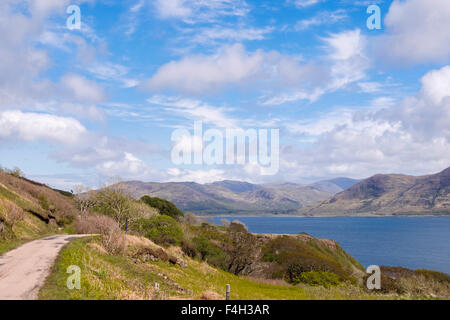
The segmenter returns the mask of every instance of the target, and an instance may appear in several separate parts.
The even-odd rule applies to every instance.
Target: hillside
[[[294,184],[275,184],[259,185],[236,181],[224,181],[207,184],[200,184],[192,182],[179,182],[163,183],[131,181],[120,183],[120,188],[125,189],[127,193],[136,198],[148,195],[165,199],[173,202],[182,210],[201,215],[214,214],[283,214],[294,212],[300,208],[328,198],[333,194],[313,187]]]
[[[78,212],[72,196],[65,192],[52,189],[44,185],[5,171],[0,169],[0,253],[10,249],[26,241],[58,232],[73,221]]]
[[[304,233],[293,235],[250,234],[244,225],[236,221],[218,226],[203,222],[191,214],[179,212],[174,205],[164,200],[146,197],[141,200],[133,199],[111,186],[103,189],[86,193],[83,197],[77,197],[78,204],[85,208],[82,212],[78,211],[72,195],[6,172],[0,171],[0,254],[13,248],[26,241],[65,231],[70,231],[82,234],[100,234],[94,237],[76,240],[63,249],[39,294],[42,299],[222,299],[225,284],[232,284],[232,299],[375,299],[448,298],[450,290],[450,279],[447,275],[431,271],[419,270],[414,271],[401,268],[388,268],[389,274],[382,282],[382,289],[376,292],[365,290],[365,269],[335,241],[315,238]],[[232,188],[238,193],[252,195],[259,192],[268,199],[272,197],[266,188],[228,181],[215,187],[225,190]],[[70,264],[80,266],[83,276],[80,290],[67,290],[67,268]],[[282,190],[297,190],[296,184],[277,185]]]
[[[318,205],[299,210],[299,214],[310,215],[321,215],[374,214],[381,215],[412,214],[442,214],[446,215],[450,214],[450,168],[439,173],[423,176],[411,176],[395,174],[379,174],[364,180],[344,191],[337,194],[329,199],[324,201]]]
[[[88,238],[76,240],[68,245],[61,253],[51,273],[39,294],[40,299],[50,300],[83,299],[149,300],[162,299],[224,300],[225,296],[225,285],[231,284],[231,300],[305,300],[330,299],[334,300],[363,299],[448,299],[450,295],[450,277],[444,274],[425,270],[410,270],[402,268],[382,267],[382,289],[378,291],[370,291],[364,288],[363,284],[366,277],[360,265],[333,241],[318,239],[305,235],[280,236],[258,235],[249,256],[243,255],[244,260],[252,257],[247,268],[237,275],[220,268],[221,250],[214,238],[228,235],[225,229],[204,225],[185,227],[204,239],[208,246],[200,248],[202,255],[195,256],[184,246],[161,246],[148,239],[133,235],[126,235],[126,247],[122,253],[109,254],[99,238]],[[71,265],[80,266],[83,275],[80,290],[69,290],[66,285],[67,277],[67,268]],[[308,257],[320,263],[315,266],[315,270],[328,270],[333,267],[340,275],[327,271],[310,271],[312,261]]]

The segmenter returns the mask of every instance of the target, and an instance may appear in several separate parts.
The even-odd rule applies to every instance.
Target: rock
[[[188,266],[187,264],[183,259],[179,258],[178,257],[176,264],[183,268],[187,268]]]
[[[172,264],[176,265],[177,263],[177,258],[172,256],[170,257],[169,258],[169,262]]]

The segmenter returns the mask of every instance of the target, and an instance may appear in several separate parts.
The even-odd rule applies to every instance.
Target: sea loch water
[[[246,224],[250,232],[259,233],[294,234],[304,232],[316,237],[332,239],[338,241],[342,247],[366,267],[372,265],[400,266],[412,269],[429,269],[444,272],[450,275],[450,217],[385,217],[381,218],[361,217],[306,218],[302,217],[213,217],[214,222],[220,224],[220,219],[239,220]]]

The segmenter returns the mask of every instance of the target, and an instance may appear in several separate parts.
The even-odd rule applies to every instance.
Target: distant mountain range
[[[339,178],[321,181],[308,185],[304,185],[285,182],[262,184],[254,184],[246,182],[228,180],[206,184],[200,184],[192,182],[150,183],[135,181],[121,183],[131,196],[138,197],[148,195],[163,198],[173,202],[183,211],[189,211],[199,215],[230,214],[250,215],[279,214],[293,214],[309,216],[362,215],[387,215],[450,214],[450,168],[439,173],[420,177],[397,174],[379,174],[364,180],[357,180],[346,178]]]
[[[320,215],[350,215],[367,214],[386,215],[409,214],[450,214],[450,168],[439,173],[420,177],[395,174],[379,174],[364,180],[335,195],[319,204],[300,209],[298,214],[315,216]]]
[[[345,178],[340,178],[326,181],[322,181],[312,185],[303,185],[292,183],[285,183],[253,184],[246,182],[228,180],[206,184],[200,184],[192,182],[177,182],[163,183],[132,181],[121,183],[121,187],[134,197],[138,198],[145,195],[163,198],[175,203],[182,211],[189,211],[199,215],[218,214],[289,214],[296,213],[298,209],[329,198],[346,187],[359,181]]]
[[[311,186],[320,190],[326,191],[331,193],[334,194],[338,193],[352,186],[361,181],[362,180],[357,180],[348,178],[340,177],[342,178],[337,178],[329,180],[325,180],[314,183],[309,186]]]

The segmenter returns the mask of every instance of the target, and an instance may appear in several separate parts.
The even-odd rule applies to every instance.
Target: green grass
[[[0,196],[1,196],[13,202],[24,210],[32,210],[40,214],[42,214],[43,213],[41,208],[36,204],[13,191],[7,188],[7,187],[0,183]]]
[[[109,255],[98,247],[98,238],[85,238],[72,241],[61,251],[51,272],[39,294],[39,299],[50,300],[60,300],[81,299],[85,300],[147,299],[202,299],[203,295],[212,292],[223,298],[225,294],[225,288],[227,284],[231,284],[231,299],[262,300],[293,300],[316,299],[395,299],[400,297],[391,295],[369,294],[359,287],[347,283],[331,288],[317,287],[304,285],[274,284],[242,278],[221,270],[216,269],[203,262],[183,257],[189,266],[185,268],[165,262],[135,263],[131,257],[125,256]],[[65,272],[70,265],[78,265],[81,269],[81,290],[69,290],[65,284],[69,275]],[[160,290],[156,292],[153,288],[156,281],[160,286]]]
[[[222,296],[226,295],[225,294],[226,283],[231,285],[231,300],[303,300],[308,298],[303,289],[288,285],[275,285],[257,282],[238,277],[230,273],[209,267],[202,263],[192,261],[188,268],[184,269],[179,267],[172,267],[166,268],[166,273],[183,287],[193,290],[194,294],[194,298],[200,298],[203,293],[209,291],[215,292]]]
[[[105,300],[128,299],[142,299],[154,297],[152,291],[155,281],[159,283],[162,291],[172,295],[175,291],[170,284],[162,277],[149,271],[145,266],[136,264],[129,258],[122,256],[112,256],[94,249],[88,244],[96,244],[98,240],[89,238],[75,240],[68,244],[60,253],[52,269],[51,274],[46,280],[44,285],[41,289],[39,295],[39,299],[50,300]],[[80,266],[81,272],[81,290],[69,290],[66,285],[69,274],[66,273],[67,268],[72,265]]]
[[[12,239],[14,240],[1,241],[0,244],[0,256],[5,253],[16,248],[25,243],[29,241],[28,240],[22,239]]]
[[[0,241],[0,255],[5,253],[16,248],[25,243],[41,238],[55,234],[60,232],[56,228],[51,226],[47,225],[34,216],[28,213],[25,213],[24,220],[20,221],[15,224],[13,229],[14,233],[14,238],[8,240],[4,240]]]

